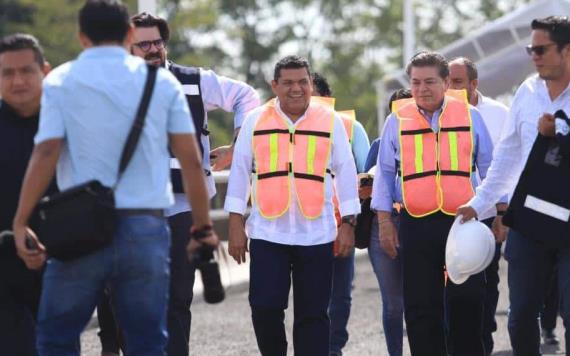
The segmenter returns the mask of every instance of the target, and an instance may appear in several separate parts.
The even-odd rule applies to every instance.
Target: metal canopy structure
[[[530,24],[533,19],[555,15],[566,16],[570,15],[570,0],[538,0],[521,8],[490,23],[469,35],[443,48],[438,51],[448,58],[463,56],[470,58],[476,63],[479,73],[479,87],[485,95],[493,97],[509,93],[534,71],[534,67],[524,48],[530,41]],[[403,68],[388,75],[378,84],[378,113],[379,129],[381,130],[387,113],[386,102],[388,98],[394,90],[409,86],[407,75]]]

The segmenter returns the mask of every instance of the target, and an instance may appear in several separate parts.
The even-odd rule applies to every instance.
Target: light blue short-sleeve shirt
[[[57,183],[60,190],[95,179],[107,186],[112,186],[116,183],[120,156],[137,111],[147,76],[147,66],[142,59],[130,55],[121,46],[87,48],[76,60],[63,64],[51,72],[44,80],[39,129],[35,139],[36,144],[52,139],[64,139],[64,144],[57,168]],[[160,68],[148,110],[143,131],[133,156],[115,191],[116,208],[167,208],[173,201],[169,170],[168,134],[193,134],[195,130],[181,85],[169,71]]]

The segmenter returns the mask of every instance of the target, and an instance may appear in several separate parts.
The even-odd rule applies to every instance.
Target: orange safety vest
[[[345,111],[339,111],[337,112],[341,118],[344,125],[344,127],[348,137],[350,145],[352,145],[353,140],[354,126],[354,122],[356,121],[356,117],[355,110],[347,110]]]
[[[473,130],[470,111],[465,91],[447,91],[445,99],[445,104],[439,119],[439,132],[434,132],[426,120],[418,110],[416,103],[413,99],[405,99],[394,106],[399,123],[400,157],[400,175],[404,205],[409,214],[415,217],[423,217],[439,211],[449,215],[455,215],[458,207],[468,202],[474,195],[471,179],[473,148]]]
[[[322,212],[325,200],[325,177],[330,158],[334,123],[334,112],[331,108],[317,102],[312,101],[305,114],[305,118],[295,126],[291,126],[275,111],[275,101],[271,100],[266,105],[256,124],[253,134],[252,147],[255,163],[254,200],[261,215],[268,219],[273,219],[282,215],[288,210],[290,202],[290,183],[294,183],[298,203],[301,213],[308,219],[318,218]]]

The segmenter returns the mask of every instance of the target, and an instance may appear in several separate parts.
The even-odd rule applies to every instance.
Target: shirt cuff
[[[473,208],[476,212],[478,217],[483,215],[482,214],[484,213],[491,207],[478,197],[474,196],[467,204],[469,206]]]
[[[371,201],[371,209],[377,212],[381,211],[388,212],[392,212],[393,208],[393,204],[391,201],[387,202],[386,202],[381,199],[376,199],[373,197]]]
[[[227,196],[226,197],[224,205],[224,210],[225,210],[230,213],[237,213],[243,215],[244,215],[247,209],[247,202],[246,202],[241,199],[233,197]]]
[[[361,210],[360,203],[359,199],[352,199],[354,200],[343,201],[345,202],[340,202],[339,207],[339,209],[341,216],[354,215],[360,214]]]

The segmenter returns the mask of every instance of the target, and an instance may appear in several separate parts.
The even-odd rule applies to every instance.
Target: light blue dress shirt
[[[396,116],[393,112],[387,118],[381,138],[380,145],[373,186],[371,208],[377,211],[384,211],[389,212],[392,210],[393,202],[403,203],[401,189],[401,180],[397,173],[396,161],[400,161],[399,127],[399,123]],[[480,114],[476,108],[470,106],[474,137],[473,163],[479,172],[481,179],[484,179],[492,160],[493,147],[493,143]],[[434,112],[431,118],[421,110],[420,111],[435,132],[439,131],[439,118],[441,114],[443,106]],[[471,178],[473,187],[477,186],[477,178],[473,171]]]
[[[370,146],[369,139],[364,128],[360,122],[355,121],[353,128],[352,151],[355,161],[357,173],[361,173],[365,171],[365,164]]]
[[[36,144],[52,139],[64,139],[64,145],[58,162],[57,173],[58,188],[63,189],[95,179],[107,186],[112,186],[116,183],[121,152],[133,122],[142,94],[147,75],[147,66],[142,59],[129,55],[124,48],[116,46],[86,48],[76,60],[63,64],[51,72],[44,80],[39,129],[35,139]],[[168,134],[194,134],[194,128],[181,85],[171,73],[161,68],[158,73],[143,131],[134,154],[115,192],[116,206],[120,208],[167,208],[173,201],[169,171]]]

